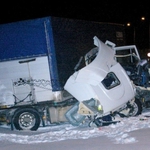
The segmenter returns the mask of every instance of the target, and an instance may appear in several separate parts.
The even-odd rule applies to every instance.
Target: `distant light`
[[[147,56],[150,57],[150,52],[149,53],[148,51]]]
[[[145,19],[145,17],[141,17],[141,20],[144,21]]]
[[[129,23],[127,23],[127,26],[131,26],[131,24]]]

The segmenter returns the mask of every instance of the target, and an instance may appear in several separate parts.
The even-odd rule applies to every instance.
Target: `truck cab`
[[[74,107],[74,106],[69,110],[69,114],[67,111],[67,116],[68,120],[74,124],[75,124],[79,121],[76,118],[77,112],[82,115],[95,116],[99,118],[106,116],[111,114],[111,115],[122,110],[127,107],[127,103],[132,103],[134,100],[135,93],[135,89],[131,81],[122,66],[116,61],[115,56],[115,51],[111,48],[105,44],[95,36],[94,41],[95,47],[88,52],[85,56],[85,66],[82,68],[76,71],[70,76],[65,85],[64,88],[70,93],[79,101],[79,105],[78,107]],[[80,118],[82,117],[77,117]]]

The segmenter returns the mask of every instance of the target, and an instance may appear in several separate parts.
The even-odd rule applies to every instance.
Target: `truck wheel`
[[[142,105],[140,101],[138,99],[134,99],[136,100],[132,103],[134,104],[131,104],[130,109],[130,116],[136,116],[141,114],[143,109],[142,110]]]
[[[32,130],[34,131],[38,129],[40,124],[40,116],[37,111],[31,108],[23,108],[25,109],[20,109],[15,112],[14,118],[13,122],[16,129],[19,130]]]

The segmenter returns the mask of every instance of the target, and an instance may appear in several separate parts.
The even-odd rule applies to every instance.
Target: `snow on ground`
[[[137,137],[132,137],[128,134],[132,131],[138,130],[144,128],[150,128],[150,110],[145,110],[141,115],[134,117],[125,118],[121,118],[119,117],[120,122],[116,124],[112,124],[108,126],[104,126],[99,128],[95,127],[89,127],[86,123],[80,126],[73,126],[70,124],[63,124],[55,126],[41,127],[36,131],[14,131],[14,130],[8,133],[1,133],[0,131],[0,141],[6,141],[23,144],[32,144],[39,143],[52,142],[65,140],[72,139],[85,139],[102,136],[105,136],[112,139],[115,144],[122,144],[133,143],[138,142],[136,138]],[[8,126],[4,126],[4,125],[0,128],[8,128]]]

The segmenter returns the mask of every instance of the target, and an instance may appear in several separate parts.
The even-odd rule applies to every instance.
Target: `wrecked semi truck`
[[[44,126],[66,122],[68,122],[74,125],[80,125],[84,119],[88,118],[90,122],[100,125],[103,120],[103,117],[109,115],[121,114],[134,115],[134,87],[125,72],[121,65],[114,60],[114,51],[95,36],[91,37],[84,34],[80,27],[80,32],[76,32],[69,30],[70,22],[75,23],[79,21],[72,22],[72,20],[66,23],[62,22],[62,18],[45,17],[36,19],[22,21],[0,25],[0,108],[0,124],[5,124],[10,125],[11,129],[24,130],[37,130],[40,126]],[[81,58],[85,58],[82,66],[81,60],[79,56],[86,56]],[[91,41],[92,46],[88,43],[89,37]],[[86,26],[91,25],[92,24],[87,22]],[[68,37],[71,33],[72,39]],[[66,38],[70,42],[66,43]],[[91,47],[96,47],[90,51]],[[63,34],[62,33],[62,28],[64,29]],[[68,32],[65,33],[67,27]],[[94,37],[94,46],[93,43],[93,37]],[[77,42],[81,43],[79,46]],[[74,47],[70,45],[73,43]]]

